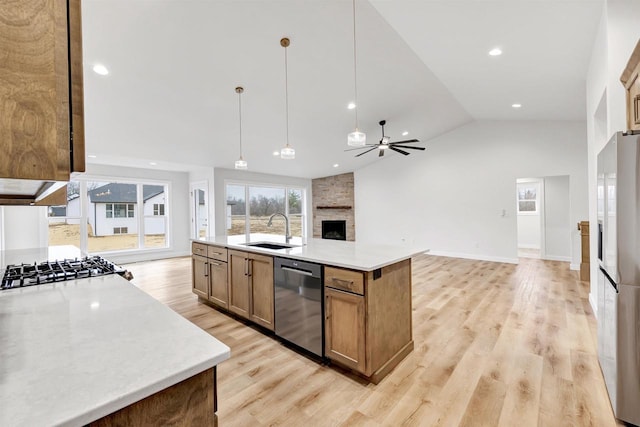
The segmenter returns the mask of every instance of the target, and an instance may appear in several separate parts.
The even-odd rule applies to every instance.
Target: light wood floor
[[[271,338],[201,303],[191,291],[190,258],[185,258],[130,264],[135,284],[229,346],[233,356],[218,367],[219,418],[221,426],[406,426],[616,426],[597,359],[595,336],[595,321],[588,300],[588,284],[578,281],[576,272],[569,271],[567,263],[526,259],[516,265],[438,257],[425,255],[413,259],[413,331],[415,350],[378,385],[368,384],[333,367],[321,365],[298,354]]]

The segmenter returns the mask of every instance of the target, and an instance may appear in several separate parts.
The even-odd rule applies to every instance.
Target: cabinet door
[[[0,78],[0,145],[3,149],[0,158],[0,177],[42,180],[68,180],[70,171],[70,152],[69,61],[67,25],[67,1],[36,0],[27,2],[1,2],[0,9]]]
[[[250,315],[250,294],[249,289],[248,262],[247,253],[237,251],[229,250],[228,255],[229,307],[230,311],[248,319]]]
[[[194,255],[192,258],[192,289],[195,294],[203,298],[208,298],[209,292],[209,282],[208,263],[206,258]]]
[[[209,301],[223,308],[228,308],[228,300],[229,302],[228,293],[227,268],[227,263],[218,261],[216,260],[208,259],[209,268],[210,286]]]
[[[365,311],[364,296],[345,292],[330,288],[325,288],[325,356],[357,371],[364,373],[366,368],[365,355]]]
[[[251,320],[267,329],[274,330],[274,291],[273,268],[273,258],[269,256],[264,256],[250,253],[248,254],[250,268],[249,273],[251,284]]]

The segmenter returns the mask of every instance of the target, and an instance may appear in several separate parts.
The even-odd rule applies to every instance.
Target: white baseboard
[[[589,302],[591,306],[595,317],[597,318],[597,305],[593,297],[593,293],[590,292],[589,295]]]
[[[572,263],[570,265],[570,270],[577,271],[581,270],[580,269],[580,264],[576,264]]]
[[[521,249],[535,249],[539,250],[541,249],[539,245],[528,245],[524,244],[522,245],[518,245],[518,248]]]
[[[546,255],[541,259],[555,261],[570,262],[572,261],[572,257],[568,256],[560,256],[550,255]]]
[[[504,263],[519,264],[519,258],[511,258],[490,256],[478,254],[468,254],[455,252],[441,251],[436,251],[432,250],[427,254],[431,255],[448,257],[457,258],[478,260]]]

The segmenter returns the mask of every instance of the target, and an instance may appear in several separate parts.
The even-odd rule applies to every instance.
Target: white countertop
[[[232,249],[243,250],[288,258],[303,260],[328,265],[364,271],[371,271],[410,258],[415,255],[427,252],[429,249],[406,246],[385,245],[346,241],[311,238],[304,241],[299,238],[293,238],[289,243],[297,246],[289,249],[274,250],[245,245],[249,242],[264,242],[285,243],[284,235],[251,234],[248,240],[246,235],[206,237],[197,239],[193,241],[225,246]]]
[[[228,347],[119,276],[109,275],[0,291],[0,402],[0,426],[21,426],[84,425],[210,368],[229,358],[231,353]]]

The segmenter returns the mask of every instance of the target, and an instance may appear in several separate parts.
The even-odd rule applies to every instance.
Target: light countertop
[[[245,245],[249,242],[263,242],[286,243],[283,235],[251,234],[248,240],[246,235],[205,237],[192,240],[198,242],[215,244],[238,250],[242,250],[300,260],[364,271],[371,271],[410,258],[415,255],[427,252],[427,249],[407,246],[386,245],[312,238],[304,241],[299,238],[293,238],[289,243],[296,246],[289,249],[274,250]]]
[[[117,275],[109,275],[0,291],[0,401],[4,402],[0,411],[0,426],[22,426],[83,425],[131,404],[214,366],[230,357],[230,348]]]

